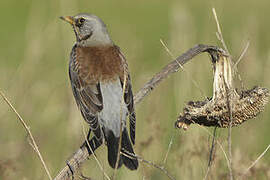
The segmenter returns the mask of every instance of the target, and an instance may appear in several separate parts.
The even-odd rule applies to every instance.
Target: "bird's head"
[[[101,46],[112,45],[113,43],[109,36],[106,26],[101,19],[94,15],[86,14],[77,14],[79,15],[71,16],[61,16],[60,18],[65,21],[71,24],[74,30],[76,37],[78,45],[79,44],[83,46]]]

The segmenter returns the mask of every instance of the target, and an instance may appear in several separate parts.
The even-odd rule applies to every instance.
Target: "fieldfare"
[[[86,14],[80,14],[73,16],[59,17],[71,24],[76,36],[76,42],[72,49],[70,56],[69,69],[69,74],[72,90],[78,107],[84,119],[90,126],[88,135],[88,139],[92,130],[94,136],[89,141],[91,150],[95,150],[105,141],[108,151],[108,162],[111,167],[115,168],[117,159],[120,134],[121,120],[122,122],[122,136],[121,151],[131,155],[134,154],[133,147],[135,140],[135,125],[136,119],[134,109],[133,96],[130,78],[125,58],[118,47],[114,44],[109,35],[106,26],[101,19],[94,15]],[[138,168],[138,160],[134,157],[121,154],[118,163],[118,169],[123,163],[128,169],[135,170]],[[126,120],[129,115],[130,131],[128,136]],[[123,95],[123,88],[125,91]],[[122,100],[124,96],[124,102]]]

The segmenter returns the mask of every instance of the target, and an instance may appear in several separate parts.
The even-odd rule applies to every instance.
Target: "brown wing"
[[[70,57],[69,70],[69,75],[73,93],[75,99],[78,107],[80,110],[83,117],[88,124],[89,124],[95,135],[98,139],[101,137],[101,132],[99,124],[98,119],[97,113],[101,111],[103,107],[102,97],[100,89],[100,84],[98,83],[88,83],[83,80],[78,71],[78,65],[76,61],[77,56],[76,55],[76,45],[75,45],[72,50]]]
[[[129,112],[129,116],[130,130],[130,137],[133,144],[135,144],[135,138],[136,120],[136,116],[134,108],[133,94],[132,89],[130,76],[128,72],[128,66],[124,56],[121,52],[119,48],[119,54],[121,58],[122,62],[124,66],[124,70],[126,75],[127,73],[126,81],[126,85],[124,95],[124,99]],[[123,88],[124,82],[124,78],[122,77],[119,78]]]

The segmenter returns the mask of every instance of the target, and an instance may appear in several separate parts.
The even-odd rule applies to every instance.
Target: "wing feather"
[[[89,84],[84,81],[82,77],[80,77],[78,70],[78,63],[76,63],[76,45],[75,45],[72,50],[70,58],[69,71],[69,75],[73,93],[75,99],[78,107],[79,108],[84,119],[89,123],[91,130],[93,130],[95,136],[99,139],[101,138],[101,132],[98,120],[98,116],[97,113],[101,111],[103,107],[102,97],[100,89],[100,85],[99,83],[93,84]]]
[[[130,137],[133,144],[135,144],[135,139],[136,121],[136,116],[134,108],[133,93],[132,91],[131,80],[128,70],[128,66],[126,60],[124,56],[119,49],[119,55],[122,61],[124,68],[125,74],[127,74],[127,79],[125,84],[126,84],[124,96],[125,103],[128,109],[129,113],[130,132]],[[120,81],[123,88],[124,82],[124,77],[120,77]]]

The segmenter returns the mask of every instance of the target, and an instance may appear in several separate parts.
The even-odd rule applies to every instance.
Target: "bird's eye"
[[[76,26],[80,27],[81,26],[82,26],[85,21],[85,19],[83,18],[79,18],[76,23]]]
[[[85,19],[84,18],[80,18],[79,21],[82,25],[85,21]]]

